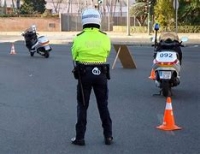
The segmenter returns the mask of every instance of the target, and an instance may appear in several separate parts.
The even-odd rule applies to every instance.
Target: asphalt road
[[[0,154],[103,154],[195,154],[200,154],[200,148],[199,144],[200,138],[200,94],[200,51],[200,47],[196,47],[192,46],[183,48],[183,60],[181,76],[181,84],[177,87],[173,89],[172,105],[176,124],[183,129],[176,131],[162,131],[156,128],[162,123],[162,117],[164,113],[166,103],[166,99],[161,96],[151,96],[155,93],[158,93],[159,90],[149,78],[152,62],[153,51],[152,47],[146,46],[128,46],[138,69],[124,69],[118,59],[114,69],[111,70],[111,79],[109,82],[109,106],[113,123],[113,130],[114,144],[110,146],[104,145],[101,124],[96,105],[94,94],[92,94],[90,104],[88,111],[88,122],[86,136],[86,147],[78,147],[71,144],[70,139],[74,137],[75,131],[74,127],[76,120],[76,82],[71,72],[73,66],[71,58],[70,45],[52,45],[53,50],[51,53],[50,58],[46,59],[38,55],[31,57],[22,43],[15,43],[16,55],[10,55],[11,43],[0,43],[0,144]],[[113,63],[116,54],[113,48],[108,62]]]

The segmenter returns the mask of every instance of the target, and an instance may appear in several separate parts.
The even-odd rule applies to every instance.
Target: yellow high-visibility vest
[[[72,57],[74,61],[83,62],[105,62],[107,61],[107,57],[109,56],[111,48],[111,43],[110,38],[105,34],[107,33],[102,32],[97,28],[86,28],[74,38],[72,47],[71,48],[72,53]]]

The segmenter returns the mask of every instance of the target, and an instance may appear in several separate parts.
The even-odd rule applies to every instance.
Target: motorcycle
[[[24,36],[26,46],[28,49],[30,53],[30,56],[33,57],[36,52],[40,55],[46,58],[49,58],[50,54],[50,52],[52,49],[49,44],[49,39],[48,41],[47,37],[43,36],[38,36],[38,34],[36,32],[36,28],[33,24],[29,29],[22,33],[23,38]]]
[[[154,57],[152,69],[154,72],[155,76],[154,81],[155,81],[155,85],[160,88],[160,92],[159,95],[164,95],[162,96],[168,97],[172,96],[172,87],[177,87],[180,83],[180,74],[182,58],[182,54],[181,47],[185,47],[184,46],[181,42],[185,42],[189,39],[186,37],[182,37],[180,42],[177,33],[173,32],[163,32],[161,33],[158,41],[157,40],[157,33],[159,29],[159,25],[157,23],[154,28],[155,32],[155,38],[151,40],[155,43],[151,46],[154,46]]]

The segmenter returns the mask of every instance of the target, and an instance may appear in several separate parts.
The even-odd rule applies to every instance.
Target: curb
[[[107,32],[107,34],[110,38],[112,43],[119,44],[123,44],[137,46],[150,46],[152,45],[152,41],[151,43],[150,38],[154,36],[153,34],[149,35],[145,33],[134,33],[129,36],[125,33],[115,32]],[[80,32],[39,32],[39,35],[42,36],[42,35],[47,36],[48,40],[49,39],[51,44],[71,44],[73,40],[73,38]],[[20,42],[20,41],[24,42],[24,38],[21,35],[22,32],[0,32],[0,43],[11,42]],[[200,34],[196,33],[181,33],[177,35],[179,35],[179,39],[180,38],[184,36],[187,36],[189,40],[187,41],[189,42],[183,43],[187,46],[199,46],[200,44]]]
[[[137,40],[137,42],[122,40],[124,41],[118,41],[114,40],[114,42],[111,38],[111,42],[112,46],[114,44],[118,44],[130,46],[148,46],[153,48],[152,45],[152,43],[148,41],[142,41],[138,42]],[[71,45],[72,43],[72,39],[68,39],[64,40],[64,39],[62,40],[50,40],[50,44],[59,45],[59,44],[62,45]],[[0,44],[3,43],[11,43],[24,44],[24,40],[20,39],[21,40],[12,39],[14,40],[9,39],[11,40],[0,40]],[[195,47],[199,47],[200,45],[200,43],[196,42],[186,42],[188,43],[184,43],[184,47],[191,47],[191,46]]]

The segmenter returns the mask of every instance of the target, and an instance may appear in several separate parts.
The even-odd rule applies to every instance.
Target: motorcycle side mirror
[[[157,31],[159,30],[159,24],[157,22],[154,26],[154,30]]]
[[[187,42],[188,41],[188,37],[182,37],[181,40],[183,42]]]

